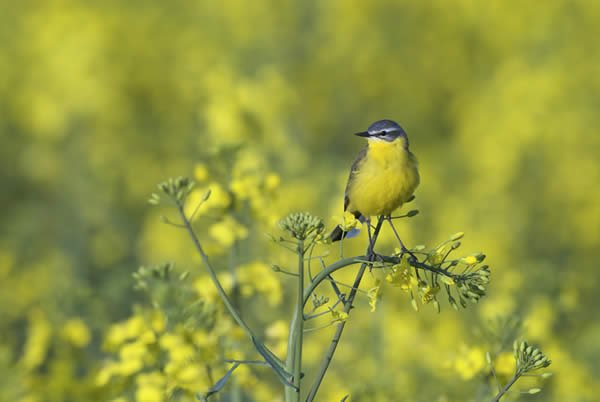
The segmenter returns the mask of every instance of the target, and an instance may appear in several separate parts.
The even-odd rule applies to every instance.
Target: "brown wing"
[[[348,206],[350,202],[348,195],[349,189],[350,184],[353,180],[359,167],[360,162],[364,159],[367,153],[368,145],[360,151],[353,163],[351,167],[349,176],[345,191],[344,206],[344,211],[346,211]],[[360,216],[360,213],[354,215]],[[357,211],[350,211],[353,212],[359,212]]]

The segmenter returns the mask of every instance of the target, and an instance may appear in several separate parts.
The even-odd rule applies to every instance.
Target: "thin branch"
[[[306,402],[310,402],[314,401],[319,388],[331,362],[344,330],[347,320],[346,320],[339,323],[332,339],[329,347],[322,361],[321,366],[311,389],[306,399]],[[350,293],[344,306],[344,312],[349,313],[357,293],[357,289],[361,281],[368,264],[369,263],[363,263],[358,272]],[[380,217],[379,219],[367,251],[367,259],[373,261],[375,256],[374,251],[374,246],[383,222],[384,218]],[[305,293],[305,301],[306,299],[306,291]]]
[[[211,279],[227,309],[236,322],[244,331],[251,340],[259,352],[265,359],[284,383],[286,382],[289,375],[283,368],[274,354],[263,343],[259,341],[250,328],[242,318],[225,291],[217,276],[215,271],[211,264],[208,256],[204,251],[196,234],[192,227],[190,222],[186,217],[185,212],[183,208],[183,204],[178,202],[176,206],[185,227],[208,272]]]
[[[519,378],[521,373],[517,372],[516,372],[509,382],[502,388],[494,398],[491,402],[499,402],[502,397],[503,397]]]

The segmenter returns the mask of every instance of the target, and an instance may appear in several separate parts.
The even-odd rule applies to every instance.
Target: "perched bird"
[[[356,135],[367,138],[368,142],[367,146],[361,150],[351,168],[345,192],[344,211],[349,211],[362,222],[368,221],[371,216],[389,216],[396,209],[410,199],[419,183],[418,165],[415,156],[410,152],[407,135],[400,125],[391,120],[380,120],[370,125],[367,131],[356,133]],[[357,234],[356,230],[346,232],[338,225],[330,235],[332,241],[337,241],[347,237],[352,237]]]

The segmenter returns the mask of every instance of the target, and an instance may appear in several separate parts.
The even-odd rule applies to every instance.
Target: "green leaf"
[[[253,337],[252,336],[252,341],[254,345],[257,350],[269,365],[275,372],[283,384],[291,387],[296,388],[290,381],[292,375],[285,370],[283,362],[276,356],[264,345]]]
[[[208,397],[220,391],[224,386],[229,378],[235,370],[240,364],[241,363],[237,362],[233,364],[233,365],[220,380],[217,381],[207,392],[203,397],[203,399],[198,398],[201,400],[208,400]]]

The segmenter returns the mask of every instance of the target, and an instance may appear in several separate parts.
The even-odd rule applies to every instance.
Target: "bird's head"
[[[391,120],[379,120],[369,126],[367,131],[356,133],[356,135],[367,138],[369,142],[376,141],[394,142],[400,139],[404,142],[405,146],[408,146],[408,139],[406,133],[400,125]]]

